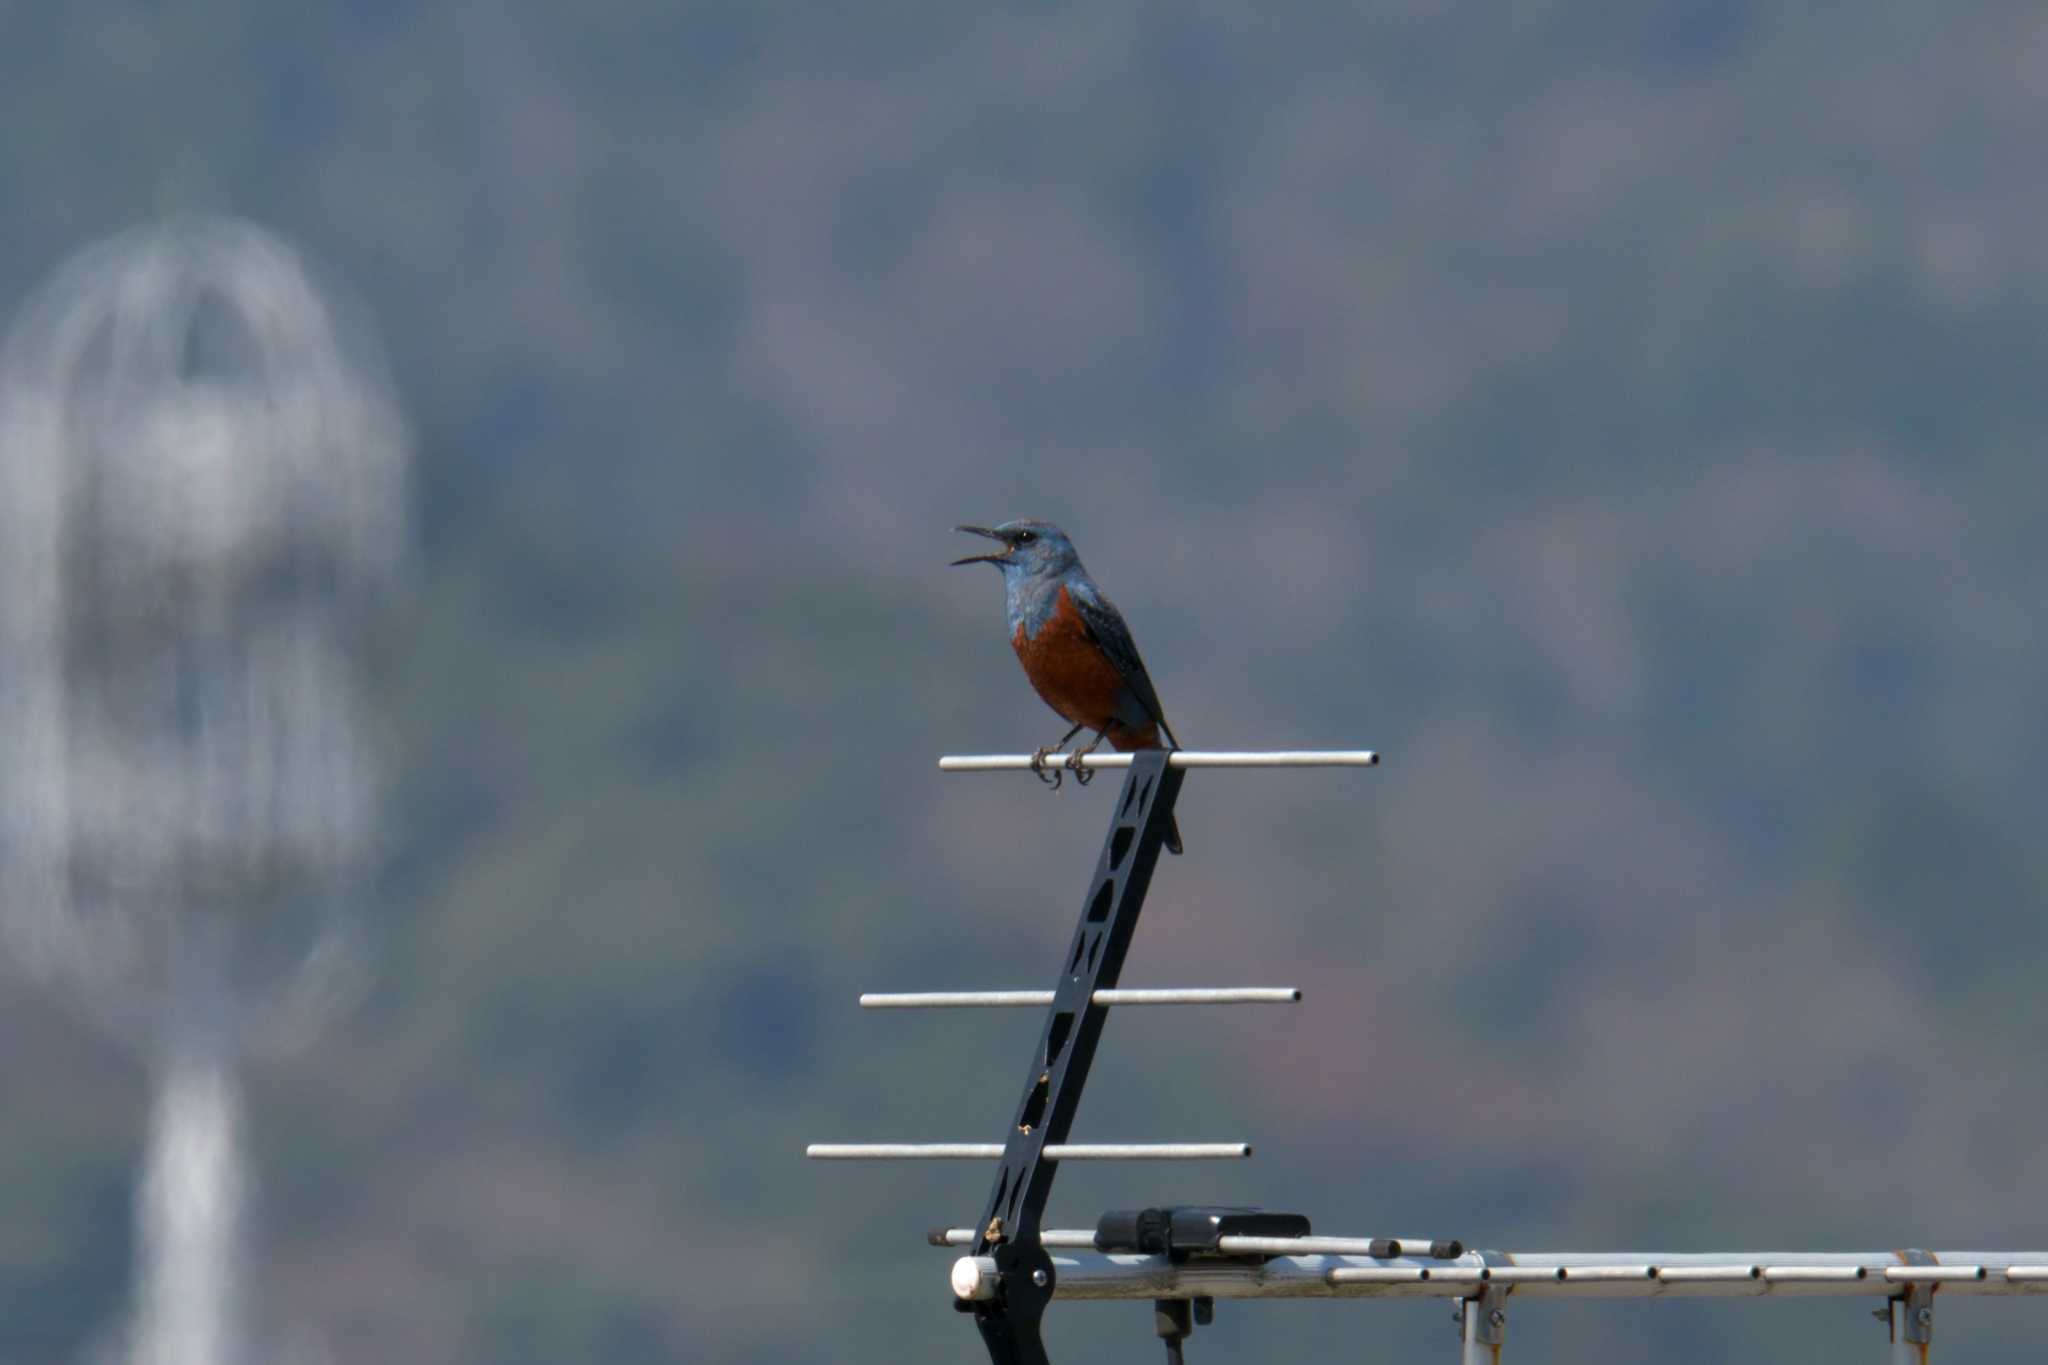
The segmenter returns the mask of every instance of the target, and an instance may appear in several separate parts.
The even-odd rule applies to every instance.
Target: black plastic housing
[[[1224,1236],[1246,1236],[1296,1238],[1310,1235],[1310,1221],[1306,1215],[1262,1211],[1255,1208],[1223,1206],[1176,1206],[1106,1212],[1099,1221],[1093,1240],[1098,1251],[1166,1255],[1177,1261],[1196,1255],[1220,1255],[1219,1242]]]

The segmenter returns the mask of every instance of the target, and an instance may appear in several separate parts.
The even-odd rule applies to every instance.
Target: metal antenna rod
[[[1168,1365],[1184,1365],[1182,1344],[1193,1329],[1191,1320],[1193,1304],[1186,1299],[1161,1299],[1154,1302],[1156,1335],[1164,1342]]]
[[[1168,763],[1170,750],[1135,752],[1063,966],[1040,1042],[1034,1052],[989,1200],[977,1231],[974,1255],[994,1258],[999,1289],[972,1308],[993,1365],[1049,1365],[1040,1333],[1041,1318],[1054,1290],[1054,1263],[1039,1242],[1040,1221],[1058,1165],[1043,1158],[1047,1144],[1065,1144],[1109,1010],[1095,1001],[1095,991],[1116,986],[1170,822],[1184,772]]]
[[[1226,768],[1327,767],[1375,767],[1381,762],[1378,752],[1367,750],[1298,751],[1216,751],[1170,750],[1166,762],[1174,770],[1199,767]],[[1135,768],[1149,751],[1130,753],[1086,753],[1078,755],[1061,752],[1046,754],[950,755],[940,757],[939,769],[948,772],[1034,771],[1072,766],[1085,770]]]

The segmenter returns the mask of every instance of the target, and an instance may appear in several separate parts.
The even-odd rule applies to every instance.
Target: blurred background
[[[806,1140],[993,1139],[1036,1033],[1024,1014],[862,1017],[859,990],[1040,985],[1067,939],[1113,789],[936,774],[938,753],[1030,748],[1059,733],[1007,651],[995,574],[947,569],[956,521],[1058,520],[1130,619],[1180,735],[1196,747],[1378,747],[1378,772],[1196,775],[1133,953],[1127,984],[1301,984],[1299,1010],[1128,1012],[1110,1026],[1076,1138],[1253,1140],[1243,1166],[1068,1171],[1049,1221],[1074,1226],[1115,1204],[1221,1200],[1304,1211],[1329,1233],[1437,1235],[1508,1249],[2030,1247],[2047,1241],[2039,1059],[2048,867],[2043,423],[2048,355],[2048,16],[2034,6],[1716,2],[882,5],[622,1],[545,7],[364,3],[313,13],[250,1],[0,4],[0,313],[12,317],[80,246],[167,214],[236,213],[289,241],[361,307],[412,435],[415,562],[402,623],[364,648],[387,791],[377,888],[361,895],[367,981],[300,1049],[246,1070],[250,1300],[277,1357],[333,1362],[968,1361],[981,1352],[921,1234],[979,1211],[984,1168],[806,1166]],[[0,1360],[88,1358],[133,1309],[149,1066],[46,977],[0,964]],[[1515,1360],[1875,1357],[1866,1301],[1820,1302],[1531,1305],[1513,1317]],[[1450,1359],[1443,1304],[1223,1305],[1195,1358]],[[1054,1358],[1088,1363],[1157,1353],[1142,1305],[1055,1307]],[[2031,1357],[2042,1306],[1977,1300],[1942,1311],[1943,1353]]]

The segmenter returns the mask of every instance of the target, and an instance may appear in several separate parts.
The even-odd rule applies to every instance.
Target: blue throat
[[[1027,639],[1035,639],[1054,613],[1063,578],[1061,574],[1033,571],[1022,566],[999,565],[1004,582],[1006,615],[1009,631],[1013,637],[1021,629]]]

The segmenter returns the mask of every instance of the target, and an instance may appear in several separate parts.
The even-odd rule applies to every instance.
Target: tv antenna
[[[1082,757],[1082,768],[1129,770],[1053,989],[862,995],[863,1008],[1045,1007],[1047,1014],[1010,1124],[999,1142],[812,1144],[806,1155],[820,1160],[981,1159],[997,1161],[997,1172],[977,1223],[931,1231],[932,1245],[964,1249],[948,1276],[956,1308],[972,1315],[994,1365],[1049,1365],[1039,1326],[1054,1300],[1148,1300],[1170,1365],[1181,1365],[1184,1340],[1212,1317],[1216,1299],[1449,1299],[1455,1303],[1461,1365],[1500,1365],[1510,1299],[1575,1298],[1866,1296],[1880,1300],[1873,1313],[1886,1325],[1888,1365],[1928,1365],[1936,1296],[2048,1294],[2048,1252],[1933,1252],[1915,1249],[1852,1253],[1750,1251],[1725,1253],[1507,1252],[1468,1249],[1459,1239],[1315,1236],[1307,1216],[1222,1205],[1110,1210],[1091,1228],[1045,1228],[1042,1220],[1054,1177],[1064,1161],[1245,1159],[1253,1154],[1250,1142],[1070,1143],[1067,1139],[1111,1008],[1166,1005],[1300,1003],[1299,989],[1267,987],[1122,990],[1118,982],[1186,771],[1194,768],[1373,767],[1380,761],[1373,750],[1222,752],[1155,750]],[[1031,771],[1033,755],[945,756],[944,772]]]

